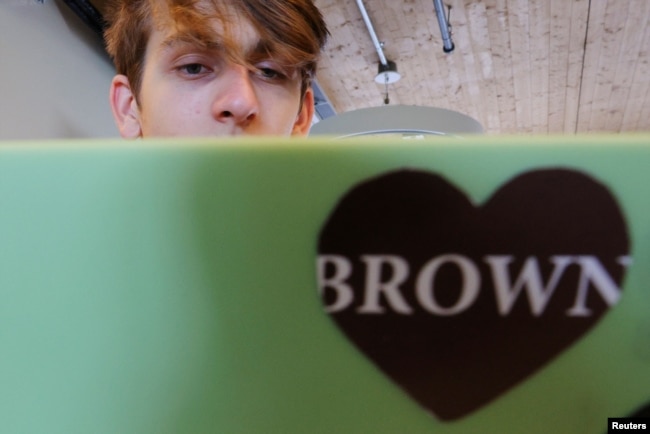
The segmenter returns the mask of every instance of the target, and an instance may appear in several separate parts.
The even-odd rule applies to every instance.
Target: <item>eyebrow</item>
[[[269,42],[265,40],[259,39],[255,45],[252,49],[247,51],[246,56],[253,59],[263,58],[270,57],[276,57],[277,53],[273,53],[272,46]]]
[[[199,46],[205,49],[217,51],[225,51],[225,44],[220,40],[213,38],[207,39],[198,33],[188,32],[176,32],[165,38],[159,47],[163,51],[167,51],[177,46],[189,45],[190,46]]]
[[[221,38],[216,38],[212,37],[208,39],[197,33],[191,32],[176,32],[171,35],[166,37],[158,48],[162,51],[168,51],[178,46],[197,46],[210,51],[227,52],[227,46]],[[277,58],[277,53],[272,49],[272,45],[269,41],[259,38],[253,47],[245,50],[242,57],[251,60],[257,60],[265,58]]]

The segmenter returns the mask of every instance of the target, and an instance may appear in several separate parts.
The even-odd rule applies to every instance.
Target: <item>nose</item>
[[[252,83],[250,73],[248,69],[240,65],[231,65],[223,73],[221,82],[220,91],[213,103],[212,109],[213,115],[218,122],[235,126],[244,127],[248,125],[258,116],[259,108],[259,104],[255,90]]]

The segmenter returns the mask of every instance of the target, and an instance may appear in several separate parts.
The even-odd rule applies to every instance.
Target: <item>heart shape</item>
[[[343,196],[321,229],[318,247],[318,279],[322,302],[333,321],[354,345],[415,400],[443,420],[459,419],[483,406],[526,379],[585,335],[621,297],[621,285],[629,259],[629,239],[625,219],[613,195],[606,186],[584,173],[567,169],[544,169],[524,173],[506,183],[481,207],[474,206],[467,197],[438,174],[414,170],[394,171],[356,185]]]

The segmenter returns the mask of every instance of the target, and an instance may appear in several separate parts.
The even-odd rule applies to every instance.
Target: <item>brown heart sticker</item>
[[[318,283],[324,307],[338,327],[356,347],[415,400],[443,420],[459,419],[483,406],[526,379],[586,334],[620,298],[624,274],[629,260],[629,243],[626,222],[617,202],[607,187],[584,173],[566,169],[544,169],[524,173],[506,183],[482,206],[474,206],[466,196],[438,174],[413,170],[394,171],[358,184],[344,195],[323,226],[318,243]]]

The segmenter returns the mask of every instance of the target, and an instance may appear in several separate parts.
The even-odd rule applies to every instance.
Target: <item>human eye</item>
[[[264,78],[273,79],[279,78],[283,76],[284,75],[280,72],[272,68],[259,68],[260,75],[264,77]]]
[[[177,67],[177,71],[183,75],[190,77],[194,77],[204,75],[210,72],[210,68],[200,63],[187,63],[181,65]]]
[[[260,63],[255,66],[257,74],[262,78],[266,80],[273,81],[284,81],[288,79],[289,75],[285,70],[285,69],[277,65],[270,63]]]

